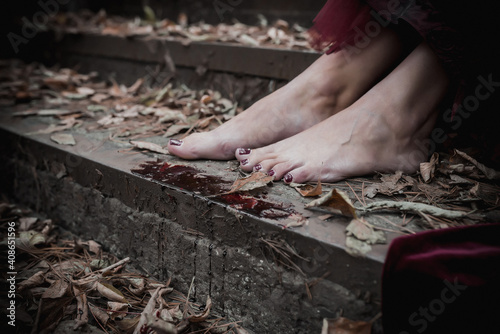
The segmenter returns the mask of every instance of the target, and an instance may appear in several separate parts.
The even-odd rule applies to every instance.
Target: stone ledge
[[[274,329],[276,333],[305,333],[313,330],[318,332],[322,317],[331,317],[342,311],[347,317],[368,319],[378,311],[375,305],[365,303],[362,298],[371,294],[373,301],[379,298],[381,271],[388,245],[376,245],[366,258],[354,258],[346,253],[344,231],[346,220],[339,218],[325,223],[316,217],[320,214],[304,210],[304,202],[291,187],[278,183],[269,188],[267,196],[272,202],[285,203],[299,213],[308,217],[309,224],[295,229],[283,229],[289,218],[277,220],[260,217],[232,207],[214,198],[173,186],[150,181],[132,173],[132,169],[145,162],[155,160],[157,156],[141,153],[132,155],[117,152],[124,147],[107,140],[105,134],[84,134],[73,131],[77,146],[62,146],[51,142],[48,135],[25,135],[46,126],[39,118],[20,119],[2,115],[0,121],[1,152],[6,162],[1,165],[4,178],[2,187],[23,202],[46,212],[60,221],[64,227],[84,238],[91,238],[110,248],[113,253],[120,257],[131,256],[134,260],[134,264],[153,276],[163,279],[172,276],[178,289],[187,291],[192,278],[195,274],[197,297],[203,300],[210,293],[218,311],[244,321],[245,326],[259,333]],[[276,265],[262,240],[283,240],[310,262],[295,258],[294,262],[306,275]],[[206,173],[234,181],[238,173],[228,170],[225,162],[197,161],[188,164]],[[331,273],[310,290],[314,299],[308,300],[304,284],[327,273]],[[170,156],[163,156],[165,160],[174,164],[183,163]]]

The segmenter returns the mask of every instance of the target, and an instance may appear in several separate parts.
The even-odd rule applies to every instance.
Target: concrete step
[[[238,172],[228,169],[227,162],[205,161],[185,162],[170,156],[159,156],[149,153],[123,154],[124,145],[109,141],[107,132],[86,133],[78,130],[71,131],[78,144],[74,146],[64,146],[53,143],[47,134],[28,134],[47,126],[52,121],[38,117],[20,118],[11,116],[7,109],[1,110],[0,127],[2,189],[21,202],[47,213],[66,228],[84,238],[95,239],[119,257],[131,256],[135,265],[147,273],[161,279],[173,276],[175,287],[185,292],[195,276],[196,298],[203,300],[210,294],[217,311],[233,319],[242,320],[244,326],[258,333],[304,333],[319,332],[322,318],[341,314],[356,319],[368,319],[378,312],[381,272],[388,245],[376,245],[366,258],[353,257],[345,252],[345,227],[349,220],[339,217],[326,221],[317,218],[324,213],[305,210],[304,206],[308,201],[298,195],[294,189],[278,182],[264,192],[257,192],[249,199],[214,196],[213,184],[229,184],[238,177]],[[153,178],[136,171],[147,165],[151,169],[165,167],[163,161],[173,165],[184,165],[188,172],[175,174],[174,170],[165,178]],[[292,261],[288,262],[269,247],[270,243],[292,246],[297,255],[287,252]],[[282,228],[295,221],[297,216],[307,217],[308,224],[297,228]],[[204,184],[190,185],[186,180],[201,178],[209,180]],[[305,285],[319,279],[311,289],[309,296]],[[337,186],[350,191],[343,182]],[[150,138],[159,142],[162,138]],[[389,233],[389,241],[395,236]],[[247,205],[248,201],[258,204]]]

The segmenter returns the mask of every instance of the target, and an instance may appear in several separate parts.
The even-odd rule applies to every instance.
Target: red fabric
[[[384,267],[382,286],[382,305],[384,334],[398,333],[500,333],[500,324],[497,318],[500,313],[500,224],[488,224],[424,232],[414,235],[397,238],[391,244]]]
[[[310,30],[311,42],[312,46],[319,50],[322,50],[328,47],[328,54],[338,50],[348,45],[353,45],[358,31],[363,28],[370,18],[370,7],[367,5],[358,1],[347,1],[329,0],[314,19],[314,25]]]

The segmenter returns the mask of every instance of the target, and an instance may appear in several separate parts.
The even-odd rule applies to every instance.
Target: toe
[[[277,181],[278,180],[284,178],[287,173],[294,169],[295,166],[289,162],[282,162],[284,163],[279,163],[274,166],[270,169],[270,173],[272,171],[273,175]],[[288,177],[284,181],[288,183],[292,182],[296,182],[293,179],[293,175],[291,174],[287,176]]]
[[[222,139],[214,138],[213,133],[195,133],[181,140],[179,139],[170,139],[167,148],[170,153],[184,159],[192,160],[193,159],[211,159],[222,160],[234,158],[234,147],[232,147],[230,143]]]

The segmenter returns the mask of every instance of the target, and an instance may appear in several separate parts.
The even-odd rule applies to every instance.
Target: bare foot
[[[403,47],[398,35],[388,28],[371,41],[369,45],[358,54],[347,55],[344,51],[322,56],[300,75],[282,88],[257,102],[248,109],[233,119],[210,132],[192,134],[183,140],[171,139],[168,146],[169,152],[185,159],[230,159],[234,157],[235,149],[241,147],[245,149],[261,147],[292,136],[320,122],[352,104],[388,72],[394,68],[404,55]]]
[[[378,172],[392,172],[398,170],[414,172],[427,157],[428,152],[422,146],[432,130],[438,114],[437,109],[446,92],[448,85],[448,79],[437,58],[428,46],[422,43],[393,71],[349,108],[294,136],[263,148],[253,150],[248,154],[241,154],[237,149],[236,156],[245,171],[257,170],[266,171],[277,179],[283,178],[285,182],[302,182],[319,180],[333,182],[352,176],[358,176]]]

